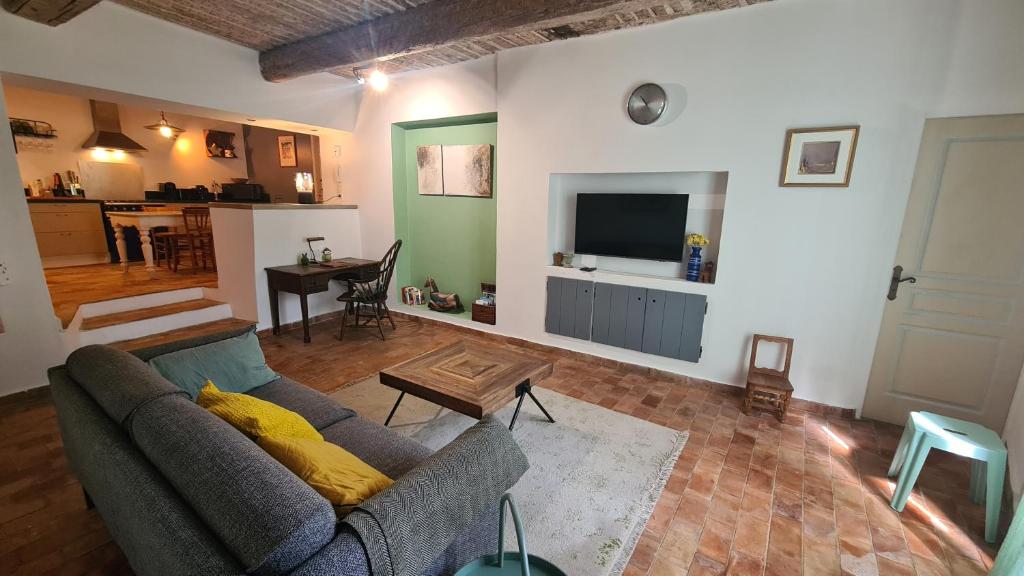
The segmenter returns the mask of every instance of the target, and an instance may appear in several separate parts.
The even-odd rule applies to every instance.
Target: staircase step
[[[198,310],[223,305],[223,303],[212,300],[200,298],[196,299],[150,307],[85,318],[82,321],[80,331],[96,330],[102,328],[165,316],[185,312]]]
[[[178,341],[241,328],[254,325],[254,322],[235,318],[227,318],[220,320],[199,324],[128,340],[114,342],[108,345],[126,351],[130,351],[142,349]]]

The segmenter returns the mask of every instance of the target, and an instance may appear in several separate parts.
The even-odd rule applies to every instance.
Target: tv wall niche
[[[649,172],[645,173],[552,173],[549,184],[548,247],[547,264],[551,264],[551,255],[555,252],[576,254],[575,236],[576,198],[581,193],[651,194],[689,194],[685,233],[701,233],[709,238],[711,244],[703,250],[703,262],[712,261],[719,265],[722,230],[728,172]],[[685,278],[689,250],[685,249],[682,263],[604,256],[575,255],[572,267],[593,266],[600,271],[660,277],[681,280]],[[685,243],[685,235],[680,235],[679,244]]]

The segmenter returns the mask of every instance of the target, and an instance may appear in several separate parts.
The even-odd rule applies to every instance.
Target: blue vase
[[[690,281],[699,281],[701,269],[701,262],[702,258],[701,253],[702,247],[696,246],[690,246],[691,252],[688,261],[686,279]]]

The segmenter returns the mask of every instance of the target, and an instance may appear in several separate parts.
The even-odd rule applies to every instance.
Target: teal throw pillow
[[[165,378],[183,389],[195,400],[207,380],[212,380],[220,391],[243,393],[277,379],[278,375],[268,367],[255,333],[250,332],[243,335],[192,348],[180,350],[152,358],[148,364]]]

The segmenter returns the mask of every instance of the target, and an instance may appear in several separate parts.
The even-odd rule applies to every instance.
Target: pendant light
[[[157,131],[162,136],[169,139],[176,139],[178,135],[185,131],[182,129],[171,125],[166,119],[163,111],[160,112],[161,117],[160,121],[155,124],[144,126],[148,129]]]

